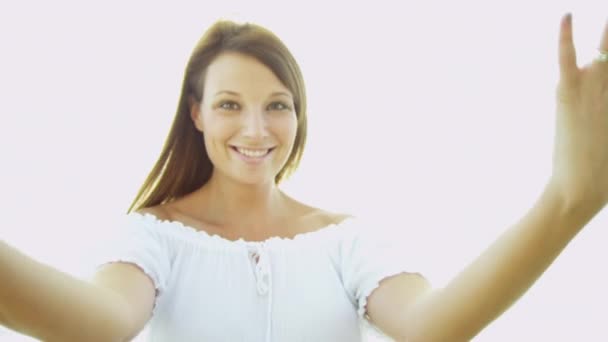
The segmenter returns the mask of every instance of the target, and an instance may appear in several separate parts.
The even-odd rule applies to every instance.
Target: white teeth
[[[269,152],[269,149],[263,150],[253,150],[247,149],[237,148],[237,151],[242,154],[249,157],[261,157],[265,155]]]

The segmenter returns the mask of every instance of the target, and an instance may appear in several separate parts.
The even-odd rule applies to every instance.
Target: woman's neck
[[[201,207],[194,209],[211,223],[224,227],[242,227],[247,226],[249,230],[262,230],[283,220],[289,215],[288,206],[291,202],[287,196],[272,182],[265,184],[247,184],[239,183],[233,180],[212,177],[205,186],[198,190],[193,199],[197,206]]]

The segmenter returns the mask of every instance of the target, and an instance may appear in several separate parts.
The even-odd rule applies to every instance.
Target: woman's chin
[[[275,175],[253,175],[253,174],[245,176],[241,174],[240,175],[236,175],[232,178],[239,183],[250,186],[266,186],[274,184]]]

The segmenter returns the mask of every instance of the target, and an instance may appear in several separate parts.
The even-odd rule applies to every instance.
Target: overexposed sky
[[[263,24],[281,37],[296,56],[304,73],[309,99],[309,138],[300,171],[283,187],[295,197],[322,208],[378,218],[378,230],[402,240],[414,270],[426,274],[437,287],[447,282],[529,209],[550,174],[554,121],[554,91],[557,79],[557,38],[559,19],[567,10],[574,13],[575,40],[581,65],[593,58],[608,11],[600,1],[416,1],[324,2],[313,5],[303,1],[118,1],[92,2],[59,0],[54,2],[26,1],[0,4],[0,184],[3,213],[2,238],[38,259],[75,274],[88,275],[94,251],[111,229],[110,217],[124,213],[158,155],[173,117],[186,60],[200,34],[220,17]],[[608,276],[604,263],[608,258],[608,212],[604,211],[577,237],[537,283],[519,302],[482,332],[474,341],[607,341]],[[1,341],[17,341],[16,335],[0,333]]]

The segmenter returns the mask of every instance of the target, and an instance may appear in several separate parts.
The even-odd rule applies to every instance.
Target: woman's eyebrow
[[[232,91],[228,90],[221,90],[217,92],[216,92],[214,96],[217,96],[224,93],[237,96],[241,95],[237,92]]]
[[[273,96],[285,96],[289,98],[292,98],[291,94],[290,94],[286,92],[278,91],[280,92],[274,92],[270,95]]]
[[[237,92],[229,90],[221,90],[217,92],[216,92],[214,96],[217,96],[223,94],[227,94],[236,96],[240,96],[241,95]],[[277,91],[270,94],[270,97],[275,96],[283,96],[287,97],[291,99],[292,97],[292,95],[286,92],[282,91]]]

